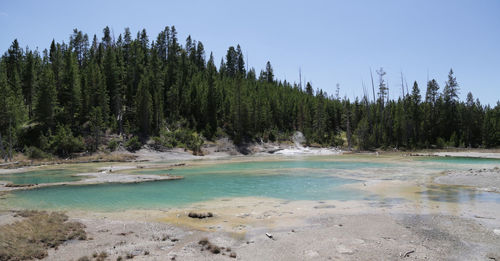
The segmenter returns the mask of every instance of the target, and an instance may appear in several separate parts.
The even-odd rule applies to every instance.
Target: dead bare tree
[[[301,90],[302,88],[302,80],[301,77],[302,79],[301,74],[301,69],[299,66],[299,86]]]
[[[346,136],[348,145],[348,149],[350,152],[352,147],[351,142],[351,135],[352,137],[350,122],[351,114],[349,102],[345,96],[344,98],[344,107],[345,111],[346,127]]]
[[[401,73],[401,86],[402,90],[403,98],[405,97],[405,92],[404,88],[403,75],[402,70]]]
[[[350,119],[350,111],[348,108],[347,112],[346,127],[346,133],[348,145],[348,150],[351,151],[351,136]]]
[[[372,70],[370,67],[370,73],[372,86],[373,98],[373,102],[376,103],[376,98],[375,93],[374,82],[373,77]]]

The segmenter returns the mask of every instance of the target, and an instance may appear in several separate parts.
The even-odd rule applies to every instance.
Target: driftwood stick
[[[415,250],[412,250],[407,252],[401,257],[406,258],[410,256],[410,254],[411,254],[415,252]]]

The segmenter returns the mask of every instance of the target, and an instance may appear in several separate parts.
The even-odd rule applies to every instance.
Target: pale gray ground
[[[468,157],[487,158],[493,158],[500,159],[500,153],[496,152],[478,151],[462,151],[458,152],[438,152],[432,153],[433,155],[440,156],[444,156],[463,157]]]
[[[147,175],[131,174],[127,174],[117,173],[113,174],[107,171],[100,171],[102,172],[86,173],[80,173],[75,176],[84,176],[85,178],[79,181],[37,184],[31,186],[25,187],[8,187],[9,182],[0,182],[0,192],[6,191],[10,191],[24,189],[33,189],[37,188],[50,186],[69,185],[86,185],[90,184],[113,183],[132,183],[147,182],[163,180],[170,180],[182,178],[183,177],[171,176]]]
[[[237,254],[236,260],[500,260],[500,235],[496,235],[491,228],[492,222],[498,225],[498,220],[493,216],[487,220],[480,218],[467,218],[444,214],[417,214],[408,207],[394,208],[388,205],[382,207],[368,208],[357,205],[350,207],[339,202],[337,207],[329,203],[308,202],[289,206],[285,203],[269,208],[272,204],[257,208],[250,216],[240,216],[239,219],[251,219],[265,213],[265,219],[269,219],[269,223],[275,222],[273,226],[257,225],[249,220],[249,225],[242,225],[245,229],[245,233],[237,233],[238,228],[228,229],[216,229],[209,232],[202,228],[204,221],[194,220],[188,222],[202,224],[197,228],[175,225],[166,222],[117,220],[117,216],[109,217],[94,216],[87,218],[75,218],[87,226],[86,230],[91,240],[67,242],[56,250],[50,250],[48,260],[75,260],[82,256],[91,256],[95,252],[105,251],[109,256],[109,260],[116,260],[117,256],[135,255],[134,260],[169,260],[173,257],[177,260],[232,260],[224,250],[225,255],[209,253],[198,244],[199,240],[205,237],[220,247],[228,247]],[[289,209],[297,209],[298,205],[302,211],[287,215]],[[328,208],[306,207],[310,205],[320,206],[327,203]],[[265,233],[270,233],[273,238],[268,238]],[[365,209],[360,212],[357,208]]]
[[[182,260],[232,260],[224,250],[225,255],[202,251],[198,241],[205,237],[220,247],[228,247],[237,254],[236,260],[500,260],[500,204],[493,202],[450,202],[430,201],[420,194],[432,180],[441,183],[474,186],[479,189],[498,186],[498,169],[447,172],[443,176],[435,177],[437,173],[423,171],[404,166],[396,170],[382,169],[378,171],[371,170],[357,173],[363,182],[357,184],[358,188],[380,195],[380,199],[372,201],[327,201],[323,202],[311,201],[292,202],[265,198],[243,198],[223,199],[212,202],[202,202],[180,209],[150,210],[100,213],[86,212],[74,212],[68,213],[72,219],[84,223],[90,240],[66,242],[56,250],[50,249],[48,260],[76,260],[83,256],[91,257],[94,252],[105,251],[111,260],[131,254],[135,260]],[[214,218],[201,220],[188,218],[187,213],[192,210],[205,212],[210,210],[215,214]],[[2,213],[0,225],[15,221],[11,214]],[[347,170],[340,176],[352,174]],[[272,234],[273,239],[267,238],[266,233]]]
[[[435,178],[435,182],[439,184],[452,185],[473,186],[479,190],[500,193],[500,168],[496,168],[490,169],[482,168],[484,169],[478,169],[446,171],[445,175]]]

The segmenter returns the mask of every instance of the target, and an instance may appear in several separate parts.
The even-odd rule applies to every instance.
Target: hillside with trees
[[[150,39],[145,29],[134,37],[128,28],[115,39],[108,27],[104,28],[102,36],[89,36],[75,28],[68,43],[51,41],[50,48],[42,51],[22,48],[16,39],[0,59],[0,153],[3,159],[11,158],[15,152],[24,152],[34,157],[52,154],[65,157],[78,152],[94,152],[103,148],[111,150],[122,144],[131,150],[137,149],[148,140],[153,140],[155,145],[165,147],[183,146],[197,152],[205,140],[229,137],[237,144],[259,141],[287,140],[296,130],[304,133],[308,144],[327,146],[347,146],[363,150],[379,148],[411,149],[453,147],[481,147],[488,148],[500,146],[500,102],[493,106],[483,105],[468,92],[466,101],[459,100],[459,84],[452,70],[442,87],[434,78],[421,87],[416,81],[410,88],[401,83],[403,95],[396,100],[388,98],[389,88],[385,80],[386,72],[380,67],[372,81],[373,94],[352,100],[329,94],[306,83],[293,83],[275,78],[271,62],[266,63],[263,70],[248,69],[240,45],[229,47],[225,56],[219,61],[205,51],[203,43],[188,36],[183,45],[179,42],[175,26],[167,27],[154,39]]]

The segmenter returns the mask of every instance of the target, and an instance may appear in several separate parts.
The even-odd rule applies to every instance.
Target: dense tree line
[[[478,147],[495,147],[500,145],[500,102],[494,107],[483,105],[469,93],[465,102],[458,99],[459,86],[451,69],[442,92],[436,80],[428,81],[424,97],[416,81],[411,90],[396,100],[390,99],[383,69],[378,70],[378,84],[372,84],[379,94],[371,100],[367,95],[353,101],[330,95],[321,90],[314,90],[311,83],[299,84],[276,80],[270,62],[258,73],[252,68],[248,70],[240,45],[230,47],[218,67],[212,53],[206,58],[203,42],[187,37],[183,46],[179,42],[176,29],[172,26],[164,29],[154,40],[150,40],[145,30],[139,31],[134,39],[128,28],[115,39],[107,26],[100,40],[95,34],[91,41],[87,35],[75,28],[67,44],[52,42],[49,49],[41,51],[21,48],[16,39],[0,60],[0,152],[3,157],[11,156],[13,152],[37,148],[42,151],[63,155],[85,150],[96,151],[105,141],[101,138],[106,134],[117,134],[125,140],[145,141],[152,136],[156,142],[175,146],[180,142],[200,145],[201,136],[208,140],[227,135],[237,144],[253,141],[285,139],[296,130],[304,132],[308,143],[329,146],[343,145],[344,141],[361,149],[386,148],[427,148],[447,146]]]

